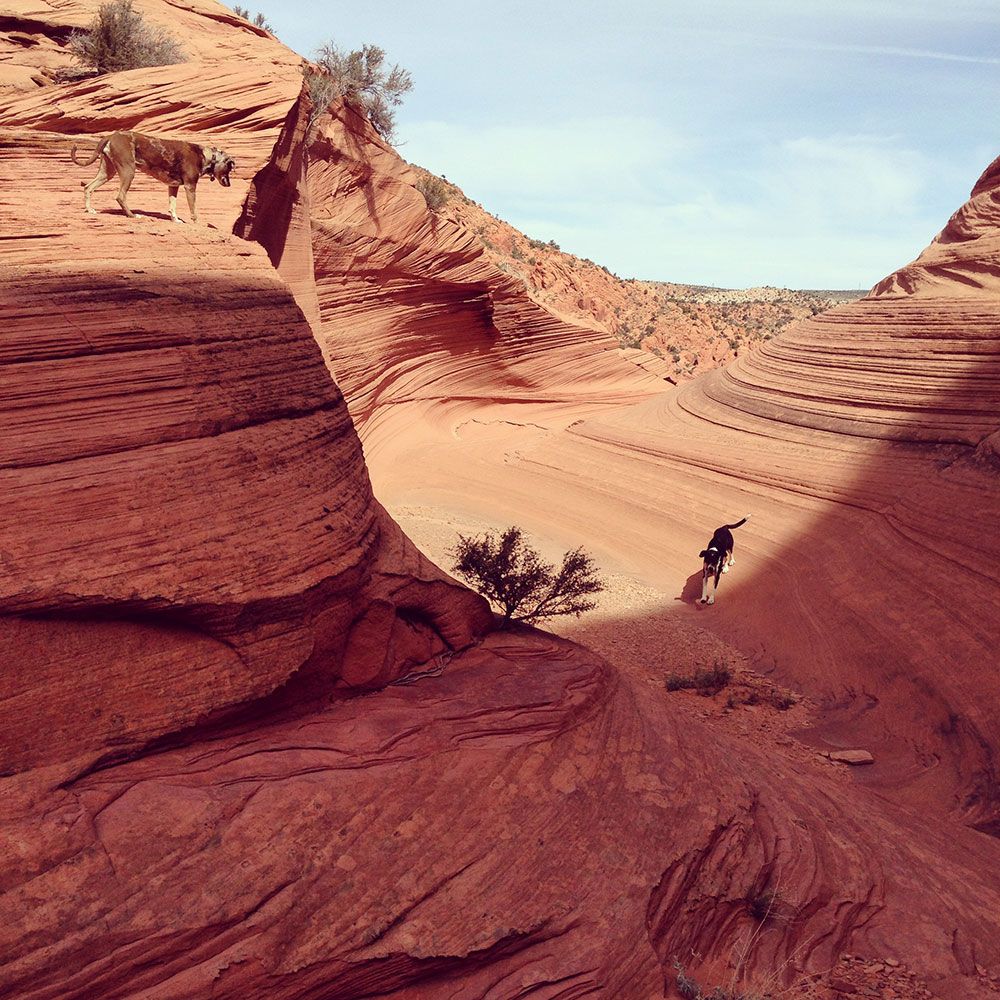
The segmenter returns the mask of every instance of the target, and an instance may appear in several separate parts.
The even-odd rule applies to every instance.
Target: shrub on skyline
[[[367,44],[356,50],[341,49],[331,41],[323,45],[316,53],[316,68],[307,72],[307,79],[311,96],[319,114],[326,110],[331,102],[340,97],[348,97],[356,102],[379,134],[390,143],[394,140],[396,123],[395,110],[402,102],[403,96],[413,89],[411,74],[397,64],[387,65],[385,51],[378,46]]]
[[[437,212],[445,206],[451,198],[451,192],[447,183],[442,179],[430,173],[422,173],[415,186],[424,197],[428,207],[433,212]]]
[[[132,0],[113,0],[102,5],[87,28],[70,36],[68,47],[79,64],[103,74],[153,66],[166,65],[184,61],[185,57],[178,41],[163,28],[148,23],[140,13],[134,10]]]
[[[274,33],[273,27],[262,12],[257,12],[255,15],[251,16],[249,9],[238,5],[233,5],[233,12],[237,15],[255,26],[263,29],[273,35]]]

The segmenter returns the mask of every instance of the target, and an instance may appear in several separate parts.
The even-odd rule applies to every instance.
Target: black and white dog
[[[721,573],[726,573],[734,562],[733,552],[734,546],[732,530],[745,524],[751,515],[747,514],[743,519],[736,523],[722,526],[716,529],[707,548],[698,553],[703,560],[703,581],[701,603],[714,604]],[[714,578],[713,593],[709,596],[709,581]]]

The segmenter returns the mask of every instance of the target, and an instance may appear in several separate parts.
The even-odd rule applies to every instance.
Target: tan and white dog
[[[71,158],[76,165],[86,166],[100,158],[101,164],[96,177],[84,186],[86,212],[96,214],[91,204],[91,193],[116,174],[121,178],[117,200],[127,217],[135,217],[127,204],[127,196],[137,168],[168,185],[170,214],[174,222],[182,222],[176,213],[177,195],[181,185],[185,189],[192,220],[197,224],[196,189],[199,178],[206,176],[226,187],[230,186],[230,174],[236,163],[228,154],[214,147],[204,147],[190,142],[155,138],[138,132],[116,132],[98,143],[90,159],[79,162],[76,157],[77,146],[72,147]]]

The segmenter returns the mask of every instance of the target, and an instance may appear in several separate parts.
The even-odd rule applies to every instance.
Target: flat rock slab
[[[872,764],[875,762],[875,758],[869,751],[861,749],[850,749],[848,750],[840,750],[824,753],[824,756],[833,761],[845,763],[851,765],[859,765]]]

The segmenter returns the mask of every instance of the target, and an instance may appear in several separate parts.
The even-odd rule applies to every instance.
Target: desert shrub
[[[749,895],[747,902],[747,909],[752,918],[762,924],[774,915],[779,902],[777,894],[767,890]]]
[[[451,197],[451,191],[447,183],[442,179],[428,173],[421,175],[416,184],[416,188],[424,197],[428,207],[432,211],[437,212],[447,204]]]
[[[706,994],[696,980],[688,975],[683,965],[675,959],[673,964],[676,974],[675,982],[677,991],[684,1000],[772,1000],[771,994],[765,994],[741,992],[734,987],[726,988],[719,985]]]
[[[341,95],[336,83],[330,76],[311,70],[305,70],[305,77],[307,89],[313,106],[310,113],[308,125],[310,131],[323,113],[327,110],[334,99]]]
[[[251,16],[249,9],[236,5],[232,7],[234,13],[255,26],[274,34],[273,27],[261,11]]]
[[[513,243],[511,250],[511,257],[516,260],[521,261],[525,261],[525,254],[517,243]]]
[[[185,57],[178,41],[163,28],[147,23],[141,14],[133,9],[132,0],[112,0],[100,6],[96,15],[85,30],[71,33],[68,46],[78,63],[102,74],[153,66],[166,65],[184,61]]]
[[[565,553],[560,567],[544,562],[536,550],[527,543],[520,528],[513,525],[501,533],[486,533],[476,537],[459,535],[458,542],[452,552],[454,570],[501,611],[504,627],[516,620],[530,624],[557,616],[580,614],[597,606],[591,597],[604,589],[593,560],[580,548]]]
[[[638,348],[641,342],[643,335],[641,332],[632,330],[631,326],[626,320],[619,324],[617,331],[617,336],[620,344],[625,347]]]
[[[356,50],[341,49],[332,42],[327,42],[316,53],[317,68],[306,72],[310,94],[320,115],[335,98],[345,96],[357,102],[377,132],[388,141],[393,141],[395,130],[395,108],[401,104],[404,95],[412,90],[412,79],[410,73],[398,65],[387,66],[386,53],[378,46],[367,44]]]
[[[732,672],[726,664],[717,661],[711,669],[699,669],[693,675],[687,676],[676,674],[670,674],[665,681],[668,692],[687,689],[697,690],[700,694],[711,695],[716,694],[729,684],[732,678]]]
[[[761,692],[757,690],[751,690],[743,694],[731,693],[727,698],[726,707],[732,709],[742,705],[753,706],[764,704],[769,705],[782,712],[791,709],[799,700],[790,692],[774,689]]]
[[[675,960],[674,965],[676,972],[676,984],[678,993],[686,1000],[699,1000],[702,995],[700,987],[696,981],[687,975],[683,965],[679,961]]]
[[[528,243],[532,249],[546,249],[559,251],[561,246],[552,239],[546,241],[529,238]]]

